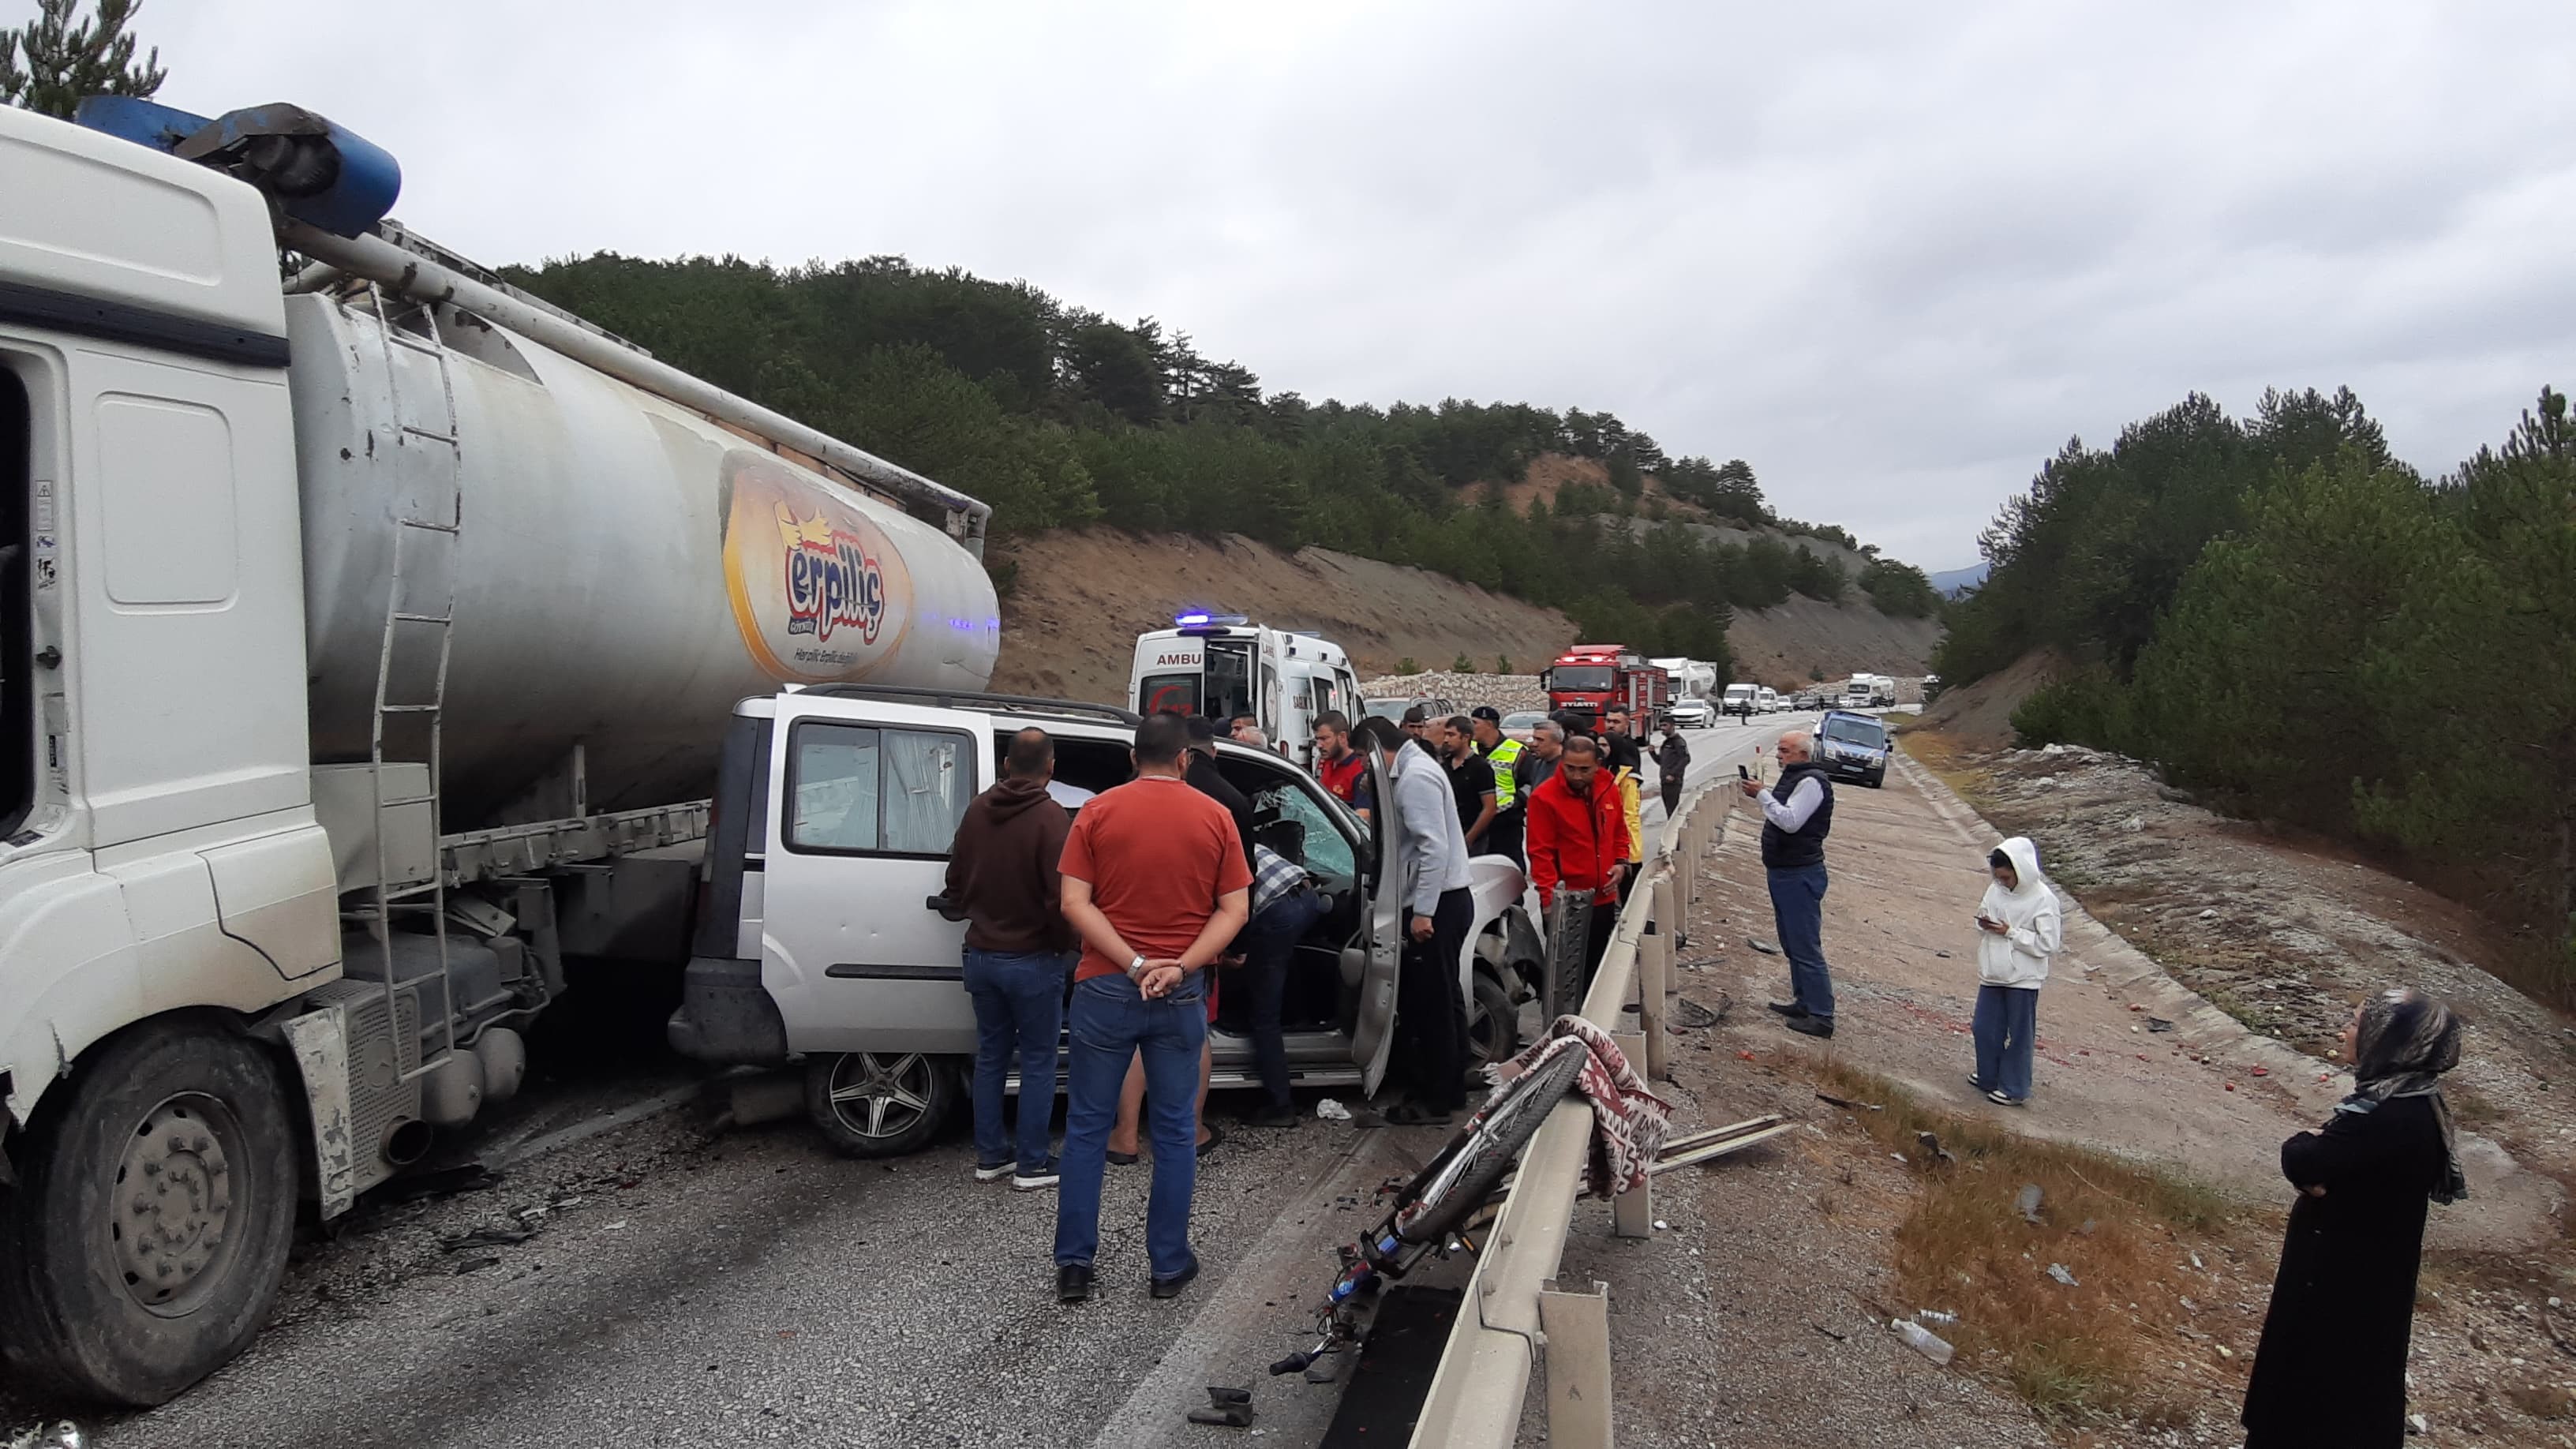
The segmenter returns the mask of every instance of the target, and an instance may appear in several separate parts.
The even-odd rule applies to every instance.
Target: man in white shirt
[[[1410,1087],[1409,1100],[1388,1114],[1388,1120],[1405,1125],[1444,1125],[1465,1105],[1466,1025],[1458,968],[1473,921],[1468,854],[1449,777],[1427,749],[1420,749],[1396,726],[1376,716],[1360,722],[1353,738],[1382,757],[1396,811],[1398,870],[1389,885],[1401,891],[1407,910],[1407,939],[1399,974],[1396,1030]]]
[[[1789,731],[1777,743],[1781,774],[1775,787],[1766,788],[1750,778],[1739,782],[1744,794],[1758,800],[1766,817],[1760,844],[1780,946],[1790,965],[1793,992],[1791,1001],[1769,1003],[1792,1031],[1828,1040],[1833,1036],[1835,1007],[1829,971],[1821,949],[1821,905],[1828,883],[1823,851],[1833,812],[1833,793],[1825,772],[1813,762],[1813,740],[1806,731]]]

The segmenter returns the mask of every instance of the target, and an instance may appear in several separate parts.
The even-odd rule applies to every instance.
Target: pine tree
[[[98,0],[96,17],[87,23],[72,23],[80,0],[39,0],[39,14],[25,25],[0,32],[0,101],[68,120],[81,98],[102,94],[150,98],[166,78],[155,46],[139,65],[134,59],[137,42],[125,29],[139,10],[139,0]]]

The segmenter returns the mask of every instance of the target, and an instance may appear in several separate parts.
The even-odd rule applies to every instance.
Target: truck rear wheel
[[[23,1180],[0,1201],[0,1356],[24,1378],[66,1394],[109,1403],[147,1407],[166,1402],[240,1353],[263,1326],[283,1276],[298,1204],[297,1133],[277,1063],[262,1047],[202,1018],[151,1022],[108,1044],[42,1112],[19,1163]]]
[[[960,1095],[958,1070],[947,1058],[921,1053],[815,1053],[807,1062],[806,1097],[810,1118],[837,1150],[856,1157],[879,1158],[906,1155],[926,1147],[954,1111]]]

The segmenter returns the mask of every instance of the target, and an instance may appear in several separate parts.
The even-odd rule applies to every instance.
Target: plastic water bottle
[[[1937,1364],[1948,1365],[1954,1356],[1954,1347],[1949,1343],[1912,1320],[1898,1319],[1891,1324],[1892,1330],[1910,1346]]]

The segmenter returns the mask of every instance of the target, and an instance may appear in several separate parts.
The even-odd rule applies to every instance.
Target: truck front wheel
[[[270,1312],[285,1266],[297,1212],[297,1134],[278,1064],[266,1050],[209,1019],[180,1018],[144,1024],[103,1048],[56,1101],[46,1101],[18,1162],[22,1180],[0,1198],[0,1355],[19,1375],[68,1395],[144,1407],[164,1403],[243,1351]]]

